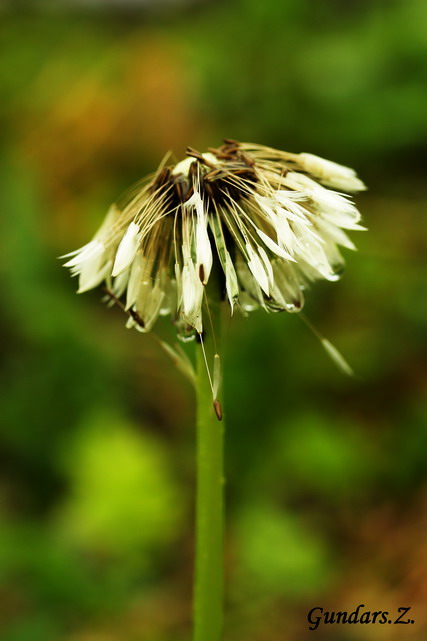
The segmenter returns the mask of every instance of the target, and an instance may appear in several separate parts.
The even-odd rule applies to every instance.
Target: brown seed
[[[222,406],[221,404],[218,400],[214,400],[213,405],[215,413],[219,421],[221,421],[223,416],[222,410]]]
[[[205,277],[204,266],[201,264],[199,267],[199,278],[202,283],[206,282],[205,281]]]

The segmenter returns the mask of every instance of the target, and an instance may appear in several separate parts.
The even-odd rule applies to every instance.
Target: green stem
[[[194,607],[194,641],[218,641],[222,638],[223,618],[223,572],[224,560],[223,537],[224,528],[223,473],[223,422],[219,422],[213,407],[212,394],[201,347],[198,345],[197,362],[197,450],[196,537]],[[203,339],[210,369],[213,362],[214,346],[210,328]],[[215,313],[214,323],[215,329],[219,328],[219,313]]]

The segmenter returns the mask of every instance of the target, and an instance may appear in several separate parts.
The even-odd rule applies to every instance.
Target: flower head
[[[201,153],[188,149],[186,159],[174,165],[162,164],[155,174],[133,188],[116,204],[111,207],[101,227],[88,244],[67,256],[66,266],[79,278],[79,292],[88,291],[104,282],[111,298],[122,305],[129,313],[128,325],[149,332],[160,315],[171,314],[180,334],[189,335],[203,332],[204,293],[213,270],[217,271],[223,296],[227,298],[231,310],[238,308],[245,312],[260,307],[270,311],[300,311],[303,305],[305,289],[310,282],[318,279],[337,280],[342,272],[343,260],[339,246],[355,249],[345,230],[360,230],[360,215],[350,197],[341,192],[355,192],[366,189],[353,170],[310,154],[293,154],[254,144],[226,140],[220,148]]]

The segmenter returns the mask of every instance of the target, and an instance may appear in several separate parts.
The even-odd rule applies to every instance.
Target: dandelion
[[[171,315],[181,337],[189,337],[202,333],[206,314],[204,293],[213,269],[219,271],[221,292],[228,301],[231,313],[236,309],[246,313],[260,306],[268,311],[300,311],[304,302],[304,293],[310,282],[319,279],[338,280],[344,264],[339,247],[356,249],[345,231],[361,229],[359,213],[349,196],[333,189],[356,192],[366,188],[352,170],[310,154],[293,154],[253,144],[226,140],[224,146],[202,154],[188,148],[186,160],[170,166],[164,162],[154,175],[125,194],[119,202],[111,207],[103,224],[90,243],[69,255],[66,264],[79,279],[79,292],[84,292],[103,283],[116,299],[124,296],[124,307],[130,318],[127,324],[144,332],[149,332],[160,315]]]
[[[171,165],[167,156],[155,174],[135,186],[111,207],[101,227],[89,243],[68,255],[65,265],[79,281],[78,293],[84,292],[103,284],[109,300],[120,305],[128,314],[127,326],[149,333],[160,316],[170,316],[182,341],[198,336],[203,348],[207,329],[214,330],[215,305],[220,300],[226,301],[232,315],[236,309],[245,315],[258,307],[270,312],[301,312],[307,287],[315,280],[337,281],[342,273],[344,262],[340,248],[356,249],[346,232],[363,229],[360,214],[349,195],[364,190],[365,186],[352,169],[307,153],[294,154],[259,145],[226,139],[223,145],[204,153],[188,148],[186,159]],[[197,376],[182,349],[162,343],[163,347],[185,373],[196,382],[199,403],[198,418],[199,449],[198,458],[197,539],[196,562],[195,641],[218,641],[221,635],[222,585],[222,432],[211,424],[207,396],[212,394],[216,416],[222,419],[222,410],[218,399],[221,377],[220,360],[214,335],[211,360],[204,349],[199,362],[206,370],[204,377],[198,365]],[[315,330],[328,353],[345,373],[350,369],[335,348]]]

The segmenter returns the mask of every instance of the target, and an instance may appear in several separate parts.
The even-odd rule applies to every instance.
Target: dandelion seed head
[[[173,165],[162,163],[156,173],[126,193],[117,204],[112,206],[99,230],[88,244],[66,256],[66,265],[79,280],[78,292],[83,292],[104,284],[113,301],[119,301],[129,315],[127,326],[149,332],[160,315],[171,315],[180,335],[188,338],[203,331],[207,287],[214,271],[221,295],[228,303],[232,314],[236,308],[245,313],[261,307],[268,311],[299,312],[303,306],[306,289],[312,281],[323,279],[334,281],[340,277],[344,262],[339,248],[356,249],[346,230],[361,230],[360,215],[349,194],[364,190],[365,186],[351,169],[307,153],[295,154],[249,143],[226,140],[221,147],[202,153],[189,148],[185,159]]]

